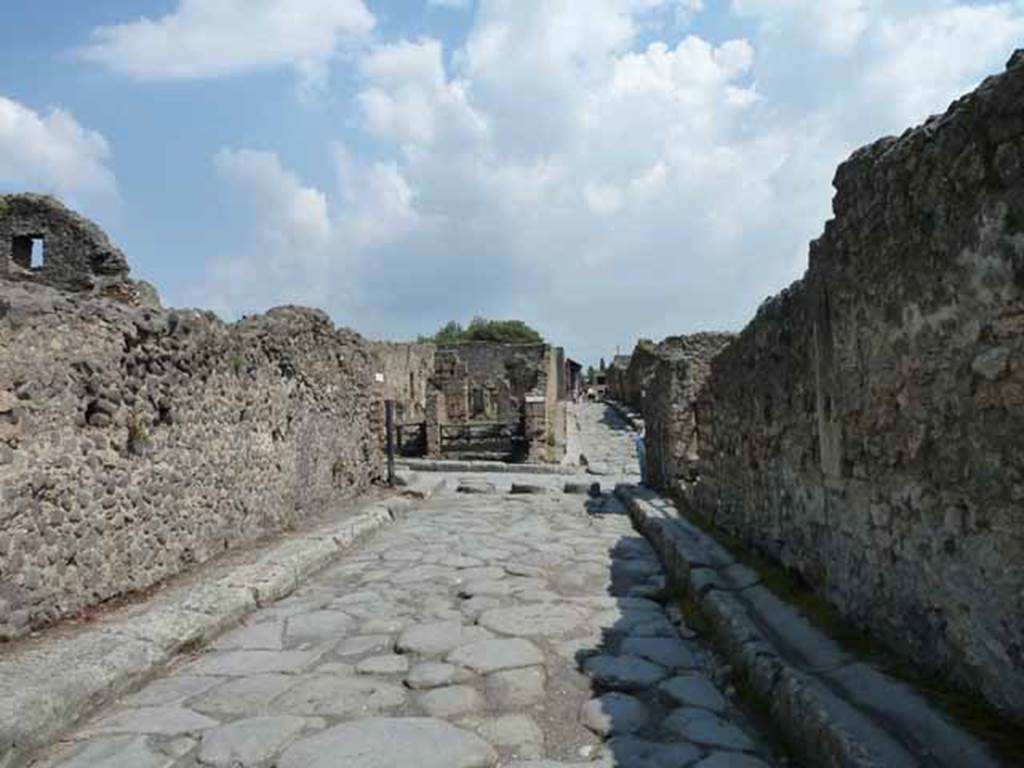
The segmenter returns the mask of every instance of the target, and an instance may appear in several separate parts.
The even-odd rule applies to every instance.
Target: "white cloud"
[[[617,186],[609,184],[589,183],[584,188],[584,194],[587,204],[594,213],[605,215],[613,214],[621,210],[624,203],[624,195]]]
[[[268,239],[305,246],[316,246],[328,238],[331,231],[326,197],[319,191],[303,186],[295,176],[284,168],[276,153],[249,149],[234,150],[225,148],[214,157],[215,168],[221,178],[236,188],[247,201],[254,205],[262,235]]]
[[[660,194],[670,182],[672,171],[664,160],[658,160],[653,165],[631,180],[629,184],[631,193],[638,199],[642,201],[647,198]]]
[[[918,121],[927,114],[941,109],[973,84],[984,69],[979,68],[979,62],[994,63],[1007,59],[1011,50],[1024,40],[1024,6],[1004,2],[990,5],[953,5],[900,18],[884,16],[879,19],[873,38],[875,49],[865,80],[866,92],[877,100],[891,103],[896,117],[905,122]]]
[[[805,43],[833,55],[842,55],[847,53],[858,43],[870,24],[873,6],[881,6],[879,2],[871,0],[731,0],[734,13],[759,19],[763,25],[762,35],[766,38],[781,40],[792,37],[794,30],[799,30],[799,35]]]
[[[415,191],[419,222],[394,244],[405,249],[405,259],[375,251],[363,259],[393,266],[386,290],[402,293],[418,290],[415,307],[430,302],[430,287],[437,291],[435,301],[467,301],[473,311],[526,315],[551,328],[561,317],[586,315],[590,306],[624,301],[615,279],[627,263],[635,267],[631,279],[655,269],[661,277],[659,293],[685,277],[690,265],[684,259],[666,268],[658,265],[692,221],[694,251],[722,241],[721,235],[705,235],[701,224],[713,202],[717,220],[729,220],[729,205],[761,204],[764,185],[743,179],[769,177],[779,163],[756,145],[748,150],[736,133],[737,113],[757,100],[749,80],[755,53],[743,39],[716,46],[691,36],[672,47],[660,42],[634,51],[642,17],[654,9],[673,9],[677,4],[630,0],[601,0],[583,9],[568,3],[484,2],[466,46],[455,53],[452,75],[444,72],[440,47],[423,41],[387,47],[369,57],[361,68],[369,86],[360,97],[370,133],[399,150],[396,166]],[[406,120],[380,120],[366,99],[374,89],[387,90],[395,103],[416,104]],[[432,110],[444,109],[449,88],[459,89],[461,113],[481,128],[468,142],[459,120],[428,119]],[[407,271],[410,260],[433,266],[425,286],[420,270]],[[588,319],[588,324],[604,327],[617,313]],[[453,283],[467,286],[457,296],[436,287]],[[723,257],[707,279],[732,268]],[[715,142],[736,140],[738,147],[718,150]],[[715,187],[719,201],[706,198],[708,187]]]
[[[393,45],[380,46],[368,54],[361,63],[362,74],[371,85],[360,94],[359,98],[370,132],[380,137],[401,141],[417,141],[425,144],[433,140],[443,90],[446,84],[440,43],[435,40],[425,40],[419,43],[403,41]]]
[[[398,87],[408,84],[419,84],[429,88],[438,88],[444,85],[445,75],[442,60],[442,49],[439,40],[425,39],[417,43],[404,41],[389,45],[383,45],[370,52],[361,62],[362,73],[368,79],[382,85]]]
[[[374,48],[361,61],[360,70],[368,86],[358,95],[368,131],[379,138],[396,142],[429,145],[437,139],[440,126],[459,141],[473,140],[486,132],[486,125],[468,104],[464,84],[460,82],[447,80],[439,40],[424,39],[418,42],[403,41]]]
[[[109,165],[111,158],[111,146],[101,134],[81,126],[70,113],[58,108],[51,108],[42,114],[16,101],[0,97],[0,185],[7,191],[26,191],[54,194],[72,205],[89,208],[107,205],[117,200],[117,183]]]
[[[428,0],[428,5],[438,7],[463,10],[470,8],[473,4],[473,0]]]
[[[711,40],[680,32],[676,17],[711,12],[692,0],[480,0],[466,41],[447,58],[438,40],[422,39],[375,45],[360,58],[358,102],[366,134],[377,143],[370,161],[337,151],[341,194],[310,283],[330,286],[327,306],[372,334],[416,335],[443,321],[480,313],[528,318],[586,360],[631,344],[637,335],[660,336],[709,328],[740,327],[761,300],[800,274],[806,263],[807,241],[819,234],[830,211],[830,184],[836,164],[857,146],[921,120],[1002,66],[1016,40],[1024,39],[1024,6],[1007,2],[971,3],[940,0],[732,0],[732,14],[715,25],[749,32],[749,38]],[[297,184],[279,182],[293,199]]]
[[[421,218],[414,207],[415,193],[397,165],[393,163],[375,163],[363,173],[359,183],[359,193],[355,207],[346,213],[342,221],[349,241],[362,248],[387,243],[398,238],[415,227]]]
[[[759,95],[766,100],[779,126],[809,126],[823,140],[822,159],[832,165],[845,153],[886,133],[897,133],[946,108],[953,99],[975,87],[985,75],[1000,71],[1011,51],[1024,37],[1024,6],[1021,2],[958,0],[732,0],[735,12],[758,25],[754,74]]]
[[[371,248],[386,245],[415,227],[421,220],[414,207],[415,193],[394,163],[377,163],[362,168],[343,146],[335,146],[334,154],[342,200],[338,210],[332,213],[326,193],[305,184],[272,151],[224,148],[213,159],[214,169],[227,194],[228,204],[249,227],[232,252],[222,253],[208,265],[202,286],[189,297],[193,301],[228,316],[260,310],[272,305],[291,303],[338,307],[348,301],[349,289],[338,287],[338,279],[348,285],[361,266],[355,259]]]
[[[231,205],[251,228],[240,237],[234,251],[221,254],[209,264],[203,285],[191,298],[197,303],[229,316],[286,303],[325,305],[330,294],[328,285],[334,227],[329,215],[327,197],[317,189],[306,186],[292,173],[285,168],[275,152],[224,148],[213,158],[214,170],[228,191]]]
[[[678,0],[677,6],[675,10],[676,20],[679,25],[684,26],[690,22],[692,18],[705,9],[704,0]]]
[[[94,29],[92,42],[80,51],[82,57],[139,80],[210,78],[284,67],[294,69],[306,85],[323,83],[328,62],[348,46],[366,40],[375,27],[375,19],[361,0],[181,0],[173,12],[155,19],[144,17],[137,20]]]
[[[452,57],[459,77],[464,80],[473,107],[488,117],[499,153],[518,155],[520,162],[541,154],[569,151],[580,117],[580,111],[591,91],[606,82],[616,54],[626,51],[638,37],[641,16],[664,3],[659,0],[589,0],[584,6],[561,0],[538,0],[530,3],[511,0],[488,0],[479,4],[475,24],[465,45]]]

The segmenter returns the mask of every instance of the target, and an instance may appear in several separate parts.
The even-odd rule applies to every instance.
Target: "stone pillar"
[[[441,426],[445,421],[445,399],[443,394],[433,389],[429,389],[426,398],[425,428],[426,434],[426,457],[438,460],[442,456],[441,445]]]
[[[535,462],[546,462],[548,453],[546,439],[546,429],[547,417],[545,396],[529,395],[525,397],[524,408],[524,419],[525,435],[527,439],[529,448],[528,455],[528,461]]]

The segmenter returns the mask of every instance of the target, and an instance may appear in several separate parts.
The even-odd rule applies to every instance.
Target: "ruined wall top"
[[[954,241],[946,235],[974,231],[972,221],[956,221],[955,211],[973,209],[983,193],[1003,194],[1017,186],[1024,171],[1024,156],[1017,143],[1024,129],[1020,106],[1024,93],[1024,48],[1011,55],[1004,72],[986,78],[978,88],[954,101],[944,113],[930,117],[921,125],[907,130],[898,137],[885,137],[854,152],[837,170],[834,180],[833,219],[827,223],[823,235],[811,244],[808,277],[814,277],[855,268],[871,268],[881,281],[898,261],[880,249],[854,249],[847,247],[851,229],[859,221],[873,219],[886,224],[902,217],[913,208],[923,210],[923,239],[932,238],[939,249]],[[1021,219],[1022,205],[1017,192],[1012,193],[1005,214],[1016,224]],[[846,251],[848,264],[829,258],[830,253]],[[937,165],[946,169],[945,175],[936,180],[932,172]],[[927,261],[907,266],[923,270],[933,269]],[[902,196],[891,196],[893,188],[906,191]],[[942,225],[955,222],[956,226],[942,232]],[[925,255],[927,248],[916,250]]]
[[[70,291],[103,291],[119,285],[129,285],[129,265],[123,253],[97,225],[69,209],[53,197],[30,194],[0,195],[0,277],[37,282]]]
[[[513,377],[534,380],[538,374],[544,370],[545,362],[550,346],[544,343],[511,343],[484,341],[476,341],[456,344],[438,345],[438,354],[440,359],[455,360],[465,366],[468,377],[475,381],[506,378],[514,371],[522,372],[522,376]]]
[[[705,362],[718,353],[734,336],[728,333],[703,332],[686,336],[668,337],[657,343],[648,339],[640,339],[629,357],[627,369],[616,377],[617,367],[610,369],[609,382],[613,390],[613,396],[638,409],[644,409],[645,395],[657,367],[661,363],[679,364],[684,366],[694,361]]]
[[[735,334],[728,332],[700,332],[694,334],[668,337],[663,340],[652,350],[652,354],[660,361],[681,361],[704,360],[714,356],[735,338]]]

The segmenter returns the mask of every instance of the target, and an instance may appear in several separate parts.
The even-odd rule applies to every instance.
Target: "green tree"
[[[458,322],[452,321],[443,326],[434,336],[418,338],[421,343],[454,344],[478,341],[505,343],[543,343],[543,336],[521,320],[493,321],[479,316],[474,318],[465,329]]]
[[[450,344],[462,342],[465,332],[463,328],[457,321],[451,321],[443,325],[433,336],[418,336],[418,342],[423,343]]]
[[[606,370],[606,366],[605,359],[602,357],[599,362],[599,371],[603,374]]]

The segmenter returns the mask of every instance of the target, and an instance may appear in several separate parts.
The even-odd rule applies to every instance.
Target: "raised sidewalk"
[[[793,751],[812,767],[901,768],[905,766],[932,766],[946,768],[994,768],[1002,764],[983,743],[957,725],[931,701],[908,685],[848,652],[795,609],[765,588],[758,574],[733,558],[715,539],[679,514],[674,506],[654,492],[631,485],[619,485],[615,493],[627,507],[636,527],[657,550],[671,579],[712,628],[712,640],[743,681],[758,708],[767,713]]]
[[[255,550],[231,553],[221,562],[212,562],[177,578],[151,596],[112,612],[90,624],[65,624],[5,648],[0,663],[0,768],[12,768],[28,764],[33,752],[58,740],[65,731],[108,701],[139,686],[160,672],[175,656],[203,646],[261,606],[287,596],[309,576],[330,564],[372,533],[395,520],[409,506],[409,499],[396,497],[362,504],[338,519],[300,533],[290,534]],[[427,498],[438,488],[437,480],[415,481],[403,492],[406,497]]]

